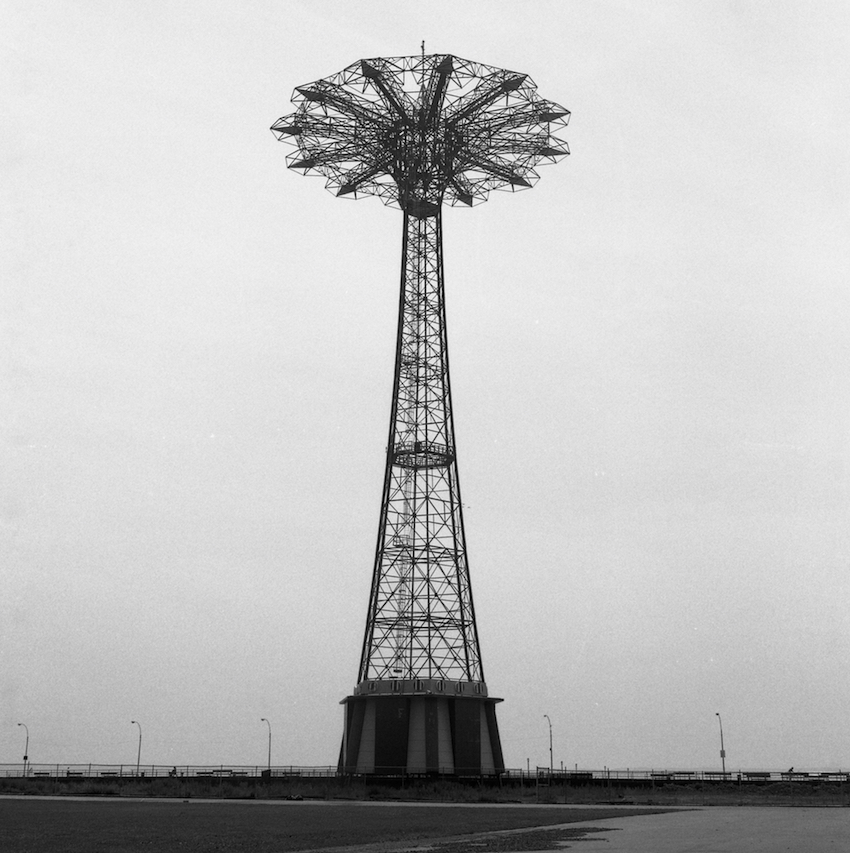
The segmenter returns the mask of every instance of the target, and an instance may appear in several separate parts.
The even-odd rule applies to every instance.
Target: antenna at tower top
[[[425,50],[425,42],[424,39],[421,43],[421,51],[423,60],[424,62]]]

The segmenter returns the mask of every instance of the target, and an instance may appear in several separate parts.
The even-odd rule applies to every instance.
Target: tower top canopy
[[[519,190],[532,186],[538,179],[537,164],[556,161],[570,153],[567,144],[553,134],[568,123],[570,111],[538,96],[533,82],[527,75],[472,62],[447,54],[359,60],[331,77],[297,87],[291,99],[297,111],[279,119],[271,128],[279,140],[295,145],[287,160],[290,168],[326,177],[326,187],[339,196],[377,195],[385,202],[421,217],[435,214],[442,203],[472,205],[484,201],[493,189]]]

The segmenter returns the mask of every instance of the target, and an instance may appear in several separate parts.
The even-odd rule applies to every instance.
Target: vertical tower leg
[[[438,207],[420,216],[405,211],[399,315],[393,394],[382,503],[368,614],[357,687],[345,701],[346,719],[340,770],[355,773],[437,773],[461,775],[495,774],[503,770],[494,699],[488,697],[481,660],[468,566],[456,456],[449,376],[443,280],[441,213]]]

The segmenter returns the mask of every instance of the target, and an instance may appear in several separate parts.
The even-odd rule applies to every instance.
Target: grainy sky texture
[[[0,567],[0,763],[20,761],[26,722],[32,762],[134,762],[140,720],[144,763],[264,764],[270,718],[274,764],[329,765],[338,758],[343,699],[356,680],[377,527],[392,379],[402,216],[374,199],[336,200],[317,179],[291,172],[268,126],[290,111],[291,90],[367,57],[444,52],[530,74],[542,95],[572,109],[569,159],[542,169],[537,187],[444,216],[449,334],[459,458],[473,587],[488,687],[504,699],[499,718],[507,766],[548,764],[547,713],[553,722],[555,765],[720,769],[717,712],[721,712],[730,768],[850,768],[850,488],[849,140],[850,6],[840,2],[245,2],[5,2],[2,7],[2,425]]]

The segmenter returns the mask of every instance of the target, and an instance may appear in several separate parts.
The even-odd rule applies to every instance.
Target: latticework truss
[[[538,178],[536,166],[542,162],[553,162],[570,153],[566,143],[552,135],[570,119],[567,109],[538,97],[533,81],[526,75],[471,62],[448,54],[360,60],[337,74],[296,88],[292,99],[298,111],[278,120],[271,128],[280,140],[293,142],[297,149],[288,156],[288,167],[327,177],[326,187],[339,196],[374,195],[415,215],[427,214],[442,203],[471,205],[486,200],[490,190],[504,188],[515,191],[532,186]]]
[[[569,111],[539,97],[529,76],[445,55],[362,60],[331,77],[295,88],[296,112],[278,120],[271,129],[279,139],[296,147],[288,157],[289,168],[326,177],[327,187],[339,196],[375,195],[404,211],[401,294],[392,409],[380,522],[359,681],[432,679],[484,682],[470,582],[457,469],[447,353],[442,252],[442,203],[472,205],[485,200],[492,189],[527,189],[538,180],[536,166],[568,155],[567,145],[552,134],[568,122]]]
[[[483,679],[467,561],[454,440],[447,354],[441,236],[441,215],[430,217],[405,216],[403,279],[388,456],[370,602],[359,680],[428,678],[479,681]]]

